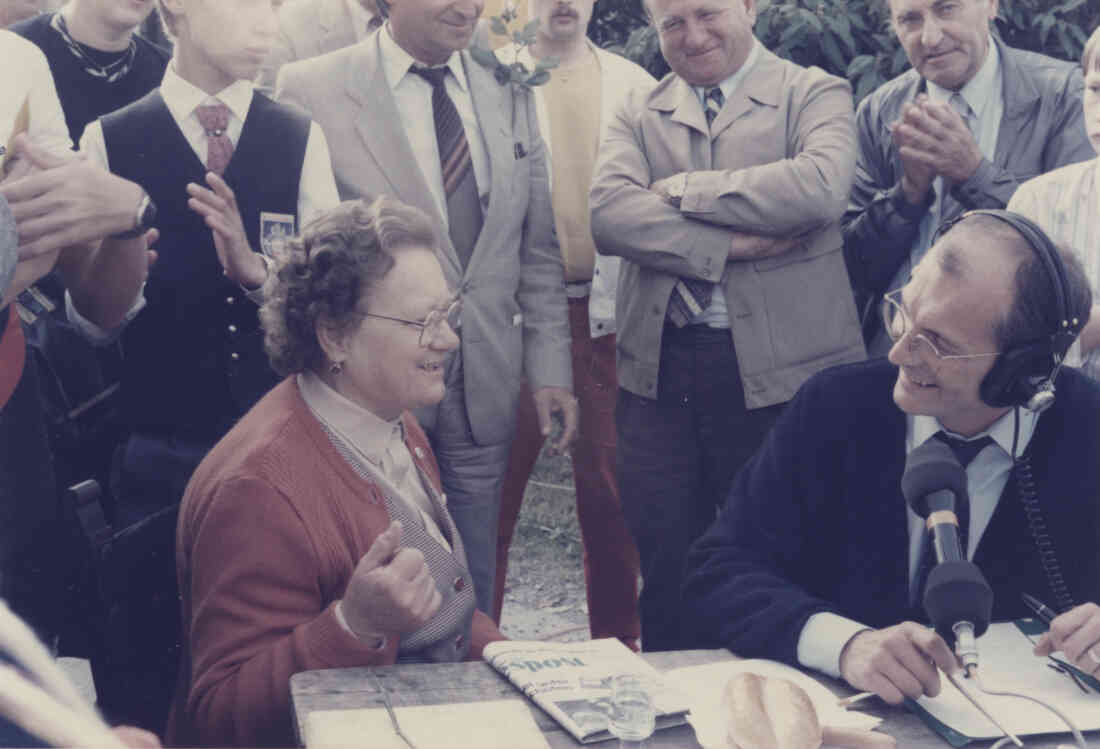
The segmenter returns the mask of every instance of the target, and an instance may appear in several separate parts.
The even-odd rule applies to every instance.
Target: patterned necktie
[[[380,14],[375,14],[370,17],[366,29],[367,35],[371,34],[383,24],[384,20]]]
[[[932,545],[932,534],[923,528],[924,537],[916,573],[910,595],[911,603],[915,606],[919,605],[929,573],[936,562],[935,554]],[[983,449],[995,441],[987,435],[979,439],[969,441],[951,437],[941,430],[933,437],[949,445],[964,470]],[[969,503],[962,502],[957,504],[955,511],[958,521],[958,534],[962,553],[964,558],[968,557]]]
[[[670,297],[667,313],[668,320],[677,327],[683,327],[710,305],[716,284],[696,279],[680,278],[677,282]],[[718,85],[705,90],[704,96],[704,112],[708,125],[711,126],[724,104],[724,96]]]
[[[958,92],[954,92],[949,100],[949,105],[959,114],[973,135],[974,134],[977,120],[976,115],[963,96]]]
[[[976,135],[977,117],[964,98],[959,92],[954,92],[948,100],[949,106],[960,115],[972,135]],[[941,182],[941,194],[940,216],[941,223],[946,215],[946,209],[944,204],[954,185],[954,181],[946,177],[938,177]]]
[[[714,121],[724,104],[724,95],[720,87],[715,86],[706,90],[704,96],[704,110],[708,125],[712,125]]]
[[[228,164],[233,154],[234,146],[226,134],[230,112],[227,106],[220,102],[215,104],[198,106],[196,110],[197,117],[207,136],[208,150],[206,165],[207,169],[221,176]]]
[[[468,143],[461,118],[445,87],[444,82],[449,69],[445,67],[431,68],[412,66],[411,71],[425,79],[432,87],[433,116],[441,164],[448,216],[449,234],[463,267],[468,264],[482,227],[482,215],[480,201]]]

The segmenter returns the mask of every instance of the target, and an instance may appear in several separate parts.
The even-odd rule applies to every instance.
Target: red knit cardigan
[[[301,396],[293,376],[275,387],[215,446],[193,475],[181,504],[176,554],[183,620],[184,650],[176,695],[168,725],[167,742],[177,745],[294,745],[288,677],[309,669],[393,664],[398,646],[393,639],[381,650],[370,649],[341,626],[333,612],[358,561],[390,521],[380,489],[359,476],[335,448]],[[408,451],[439,489],[439,473],[426,436],[413,417],[403,416]],[[484,612],[474,611],[469,659],[480,658],[484,644],[504,637]]]

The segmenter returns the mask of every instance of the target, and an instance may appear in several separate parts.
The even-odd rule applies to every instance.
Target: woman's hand
[[[391,636],[396,637],[420,628],[433,616],[440,607],[442,599],[422,554],[418,549],[400,547],[402,524],[394,520],[387,530],[378,537],[359,561],[348,583],[342,603],[343,615],[351,631],[367,643]]]

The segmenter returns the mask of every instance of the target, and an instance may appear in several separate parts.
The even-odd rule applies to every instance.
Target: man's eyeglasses
[[[444,309],[434,309],[421,321],[416,321],[373,313],[364,313],[364,316],[391,321],[420,329],[419,345],[424,348],[428,348],[442,340],[444,335],[443,326],[445,322],[455,332],[459,327],[462,302],[460,297],[455,296]]]
[[[892,341],[897,342],[914,329],[912,321],[902,304],[901,299],[902,289],[897,289],[884,295],[882,306],[882,313],[885,329]],[[909,346],[913,350],[923,345],[938,359],[942,361],[971,359],[998,356],[1000,352],[994,352],[974,354],[943,354],[925,334],[917,332],[913,332],[910,337]]]

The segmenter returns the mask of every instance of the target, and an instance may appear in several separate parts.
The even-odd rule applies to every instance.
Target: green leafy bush
[[[803,65],[815,65],[851,81],[857,101],[908,67],[908,60],[889,26],[887,0],[759,0],[755,33],[762,43],[777,54]],[[1010,46],[1037,51],[1066,60],[1078,60],[1089,32],[1100,22],[1100,4],[1090,0],[1066,0],[1057,4],[1047,0],[1002,0],[996,30]],[[639,0],[598,0],[589,32],[596,43],[618,51],[660,77],[669,71],[660,53],[655,30],[649,26]]]

